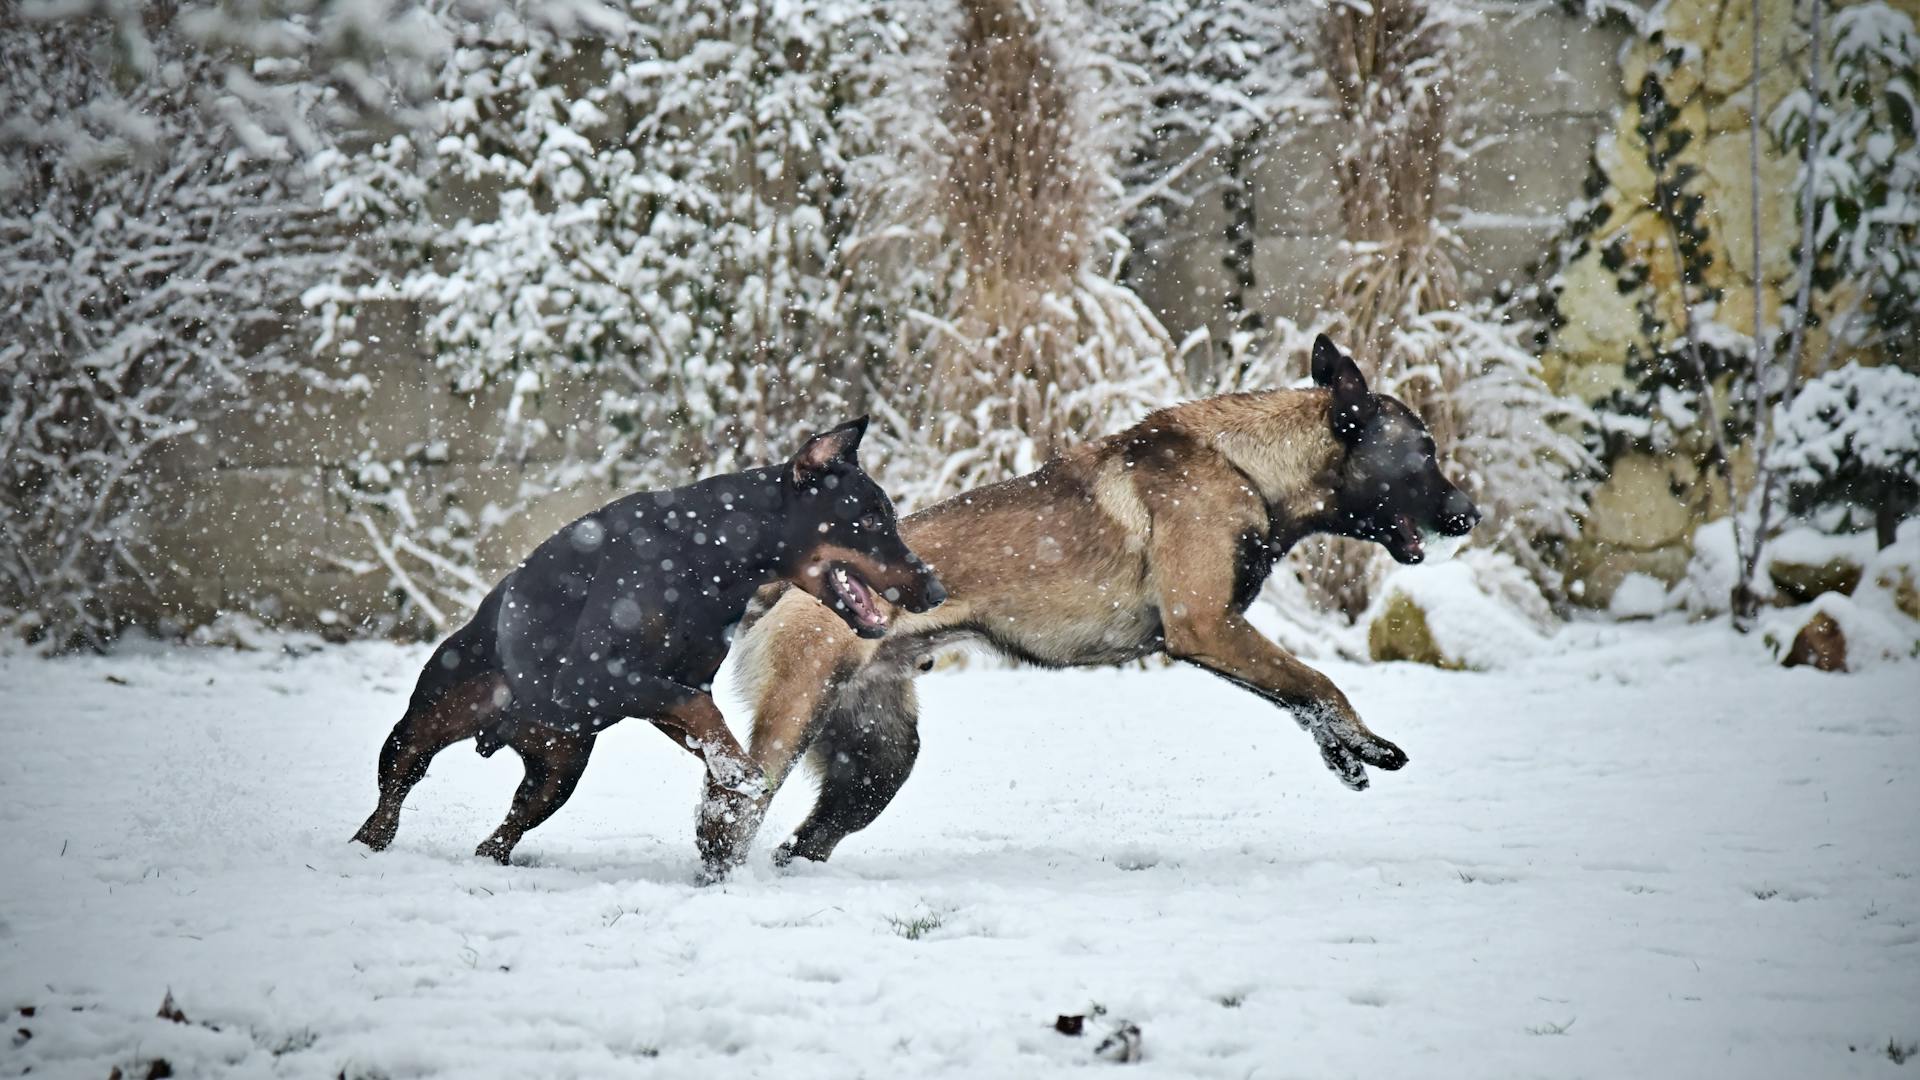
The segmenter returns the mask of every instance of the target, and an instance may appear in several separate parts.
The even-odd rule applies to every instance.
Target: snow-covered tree
[[[892,429],[902,433],[889,470],[914,502],[1029,470],[1066,445],[1124,424],[1177,396],[1172,344],[1155,316],[1116,275],[1127,250],[1117,228],[1125,211],[1120,169],[1136,120],[1138,74],[1119,61],[1112,30],[1097,14],[1065,3],[961,0],[922,6],[908,22],[903,48],[884,58],[883,95],[872,106],[881,143],[855,175],[872,200],[851,245],[862,260],[855,269],[881,293],[898,297],[897,345],[875,408],[897,410]]]
[[[1807,383],[1778,417],[1774,459],[1795,510],[1806,513],[1838,508],[1845,524],[1857,526],[1870,520],[1881,548],[1893,543],[1899,524],[1920,506],[1920,376],[1894,367],[1864,367],[1851,363]]]
[[[481,22],[449,21],[456,42],[439,80],[438,126],[427,136],[388,138],[369,153],[332,157],[330,203],[377,239],[370,254],[391,269],[372,281],[343,277],[308,294],[337,340],[348,340],[361,301],[393,297],[420,304],[440,368],[458,393],[504,388],[507,402],[497,424],[506,453],[548,440],[561,446],[558,465],[528,483],[526,498],[588,481],[624,489],[762,462],[786,451],[799,434],[843,413],[859,390],[839,349],[847,302],[836,250],[850,227],[848,163],[864,134],[857,107],[865,92],[859,58],[889,31],[857,4],[817,0],[760,8],[712,0],[635,3],[578,38],[504,10]],[[374,457],[341,492],[365,511],[362,520],[383,564],[434,620],[446,604],[472,599],[469,551],[503,513],[450,504],[439,509],[403,503],[390,461]],[[538,421],[530,400],[564,382],[588,388],[594,414],[550,431]]]
[[[24,26],[61,24],[93,36],[95,59],[111,68],[115,77],[98,94],[124,110],[152,90],[140,84],[158,80],[176,104],[190,103],[215,115],[257,156],[304,155],[324,150],[338,136],[369,125],[405,125],[418,121],[428,75],[445,49],[448,37],[429,6],[407,0],[216,0],[195,4],[141,0],[22,0],[6,4],[4,19]],[[550,0],[540,6],[542,19],[570,26],[595,19],[596,0]],[[105,136],[150,150],[164,150],[154,130],[135,127]],[[196,80],[184,85],[174,82],[167,65],[187,52],[197,57]],[[507,0],[459,0],[463,13],[504,5]]]
[[[1797,261],[1813,260],[1813,281],[1822,292],[1843,294],[1822,307],[1834,310],[1829,333],[1834,347],[1879,348],[1896,360],[1920,360],[1920,138],[1920,35],[1909,15],[1880,0],[1840,6],[1831,16],[1831,53],[1818,84],[1811,80],[1784,98],[1771,117],[1773,132],[1784,145],[1798,149],[1811,166],[1800,171],[1795,187],[1806,197],[1799,204],[1811,213],[1811,253],[1796,252]]]
[[[122,92],[97,26],[73,20],[35,22],[0,13],[0,150],[0,305],[10,329],[0,337],[0,605],[9,627],[50,649],[101,646],[122,629],[156,580],[178,571],[161,564],[149,541],[171,507],[155,497],[150,465],[161,449],[193,435],[206,417],[244,401],[251,375],[319,379],[298,336],[283,333],[300,290],[325,271],[336,244],[286,159],[256,157],[232,127],[190,103],[190,87],[216,77],[219,65],[174,35],[161,30],[144,37],[154,75]]]

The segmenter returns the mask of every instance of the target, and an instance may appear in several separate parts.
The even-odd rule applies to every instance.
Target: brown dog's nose
[[[1443,505],[1440,523],[1442,534],[1449,536],[1462,536],[1469,532],[1481,519],[1481,514],[1471,501],[1461,492],[1455,488],[1447,497]]]

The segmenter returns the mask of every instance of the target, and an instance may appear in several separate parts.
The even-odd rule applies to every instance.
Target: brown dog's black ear
[[[795,483],[806,484],[815,481],[836,461],[856,465],[855,455],[870,419],[865,415],[814,436],[807,441],[793,459],[791,473]]]
[[[1314,383],[1332,390],[1330,420],[1334,434],[1343,440],[1355,439],[1377,412],[1378,405],[1368,388],[1363,374],[1354,360],[1341,352],[1325,334],[1316,336],[1311,359],[1310,370]]]
[[[1313,382],[1320,387],[1332,387],[1336,370],[1345,358],[1338,348],[1326,334],[1322,333],[1316,336],[1311,353],[1310,372]]]

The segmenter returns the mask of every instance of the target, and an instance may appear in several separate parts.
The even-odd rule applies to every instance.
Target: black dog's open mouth
[[[828,567],[827,577],[834,594],[835,607],[843,612],[854,629],[863,636],[880,636],[887,629],[888,617],[871,588],[851,567],[843,563],[834,563]]]

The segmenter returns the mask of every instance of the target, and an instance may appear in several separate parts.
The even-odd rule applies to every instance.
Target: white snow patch
[[[1667,585],[1659,579],[1640,572],[1630,572],[1623,577],[1610,598],[1608,611],[1614,618],[1625,619],[1650,618],[1669,609],[1671,604]]]

